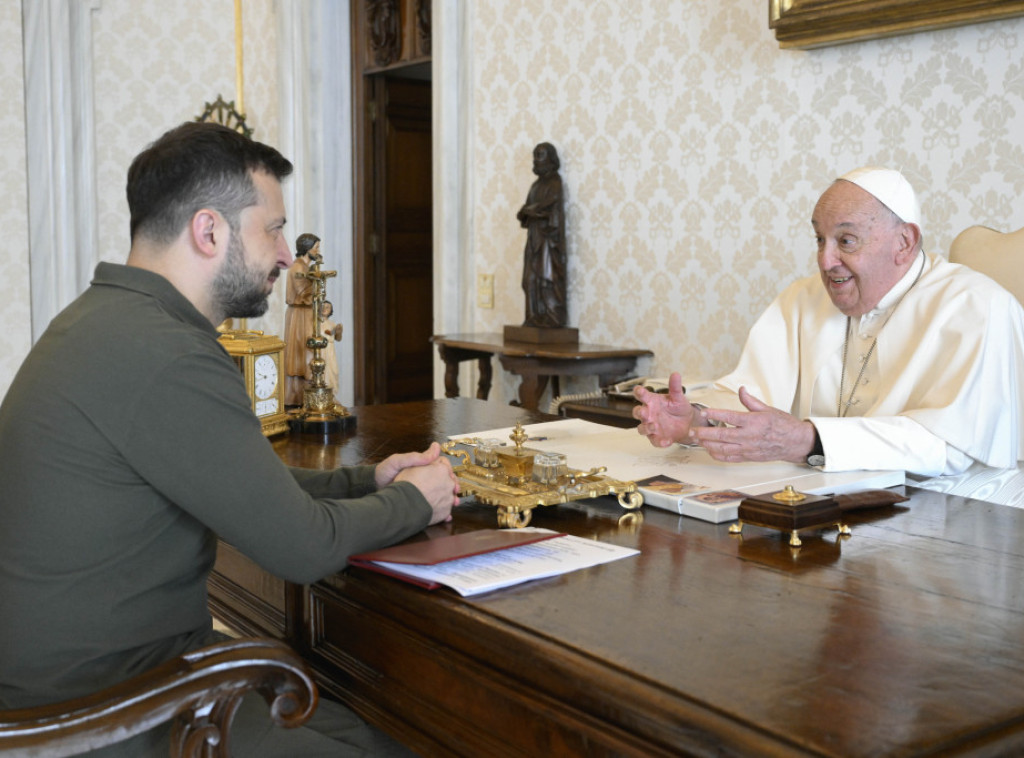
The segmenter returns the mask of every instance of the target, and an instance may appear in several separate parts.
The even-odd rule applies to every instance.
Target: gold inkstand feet
[[[802,543],[799,536],[800,532],[836,526],[841,536],[851,534],[849,527],[842,523],[842,509],[832,496],[815,496],[798,492],[788,484],[783,490],[759,496],[745,498],[738,507],[738,521],[729,527],[729,533],[741,535],[745,523],[786,532],[790,534],[789,545],[799,547]]]

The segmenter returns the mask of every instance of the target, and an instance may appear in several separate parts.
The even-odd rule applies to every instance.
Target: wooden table
[[[446,367],[445,376],[446,398],[459,397],[458,374],[459,363],[469,360],[478,360],[479,376],[476,398],[484,400],[488,398],[492,380],[491,355],[497,355],[504,369],[521,377],[519,392],[519,404],[524,408],[536,410],[549,379],[553,379],[554,393],[559,394],[558,377],[567,375],[576,376],[596,376],[600,386],[605,386],[634,372],[637,358],[653,356],[651,350],[587,344],[536,344],[521,342],[504,341],[503,334],[470,334],[436,335],[432,338]]]
[[[850,517],[853,535],[838,543],[834,532],[805,538],[802,548],[791,548],[783,535],[747,525],[742,538],[728,534],[728,524],[711,524],[644,507],[636,519],[610,498],[534,509],[533,524],[637,548],[641,555],[468,600],[446,589],[430,592],[365,570],[351,569],[301,590],[301,613],[293,639],[321,677],[324,688],[426,756],[673,756],[677,755],[826,756],[1024,755],[1024,511],[908,488],[910,502]],[[360,423],[351,437],[331,447],[286,439],[274,444],[287,461],[315,466],[375,460],[396,449],[419,448],[432,439],[541,418],[509,406],[462,399],[354,409]],[[430,537],[495,526],[493,507],[460,506],[452,523],[428,529]]]

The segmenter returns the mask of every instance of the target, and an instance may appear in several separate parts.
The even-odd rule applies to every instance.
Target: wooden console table
[[[504,369],[521,377],[519,392],[519,405],[535,411],[550,378],[555,395],[559,394],[559,376],[596,376],[600,385],[605,386],[628,375],[635,370],[637,358],[653,356],[651,350],[588,344],[536,344],[520,342],[505,342],[501,333],[437,335],[432,338],[446,367],[445,374],[446,398],[459,397],[458,374],[459,363],[469,360],[478,360],[479,378],[476,398],[487,399],[492,383],[491,355],[497,355]]]
[[[292,594],[260,580],[259,568],[239,578],[237,564],[218,562],[210,603],[223,603],[227,586],[236,618],[283,618],[278,636],[286,635],[316,670],[322,688],[424,756],[789,756],[846,758],[1024,754],[1024,510],[909,488],[910,502],[847,515],[853,535],[838,541],[834,529],[806,537],[801,548],[790,548],[784,535],[748,525],[741,537],[728,534],[728,524],[710,524],[647,507],[626,514],[612,497],[534,509],[533,525],[637,548],[638,556],[468,599],[446,589],[431,592],[369,571],[352,568]],[[393,451],[423,448],[432,439],[551,418],[502,404],[460,399],[353,408],[359,425],[332,445],[285,437],[272,442],[284,461],[316,468],[380,460]],[[413,540],[495,526],[495,508],[468,504],[456,509],[454,518]]]

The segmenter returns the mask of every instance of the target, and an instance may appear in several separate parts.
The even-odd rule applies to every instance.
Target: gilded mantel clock
[[[284,402],[283,341],[276,336],[266,335],[258,331],[226,331],[219,337],[219,341],[236,362],[243,374],[246,388],[255,414],[260,420],[264,435],[269,436],[289,430],[288,415],[285,410]]]

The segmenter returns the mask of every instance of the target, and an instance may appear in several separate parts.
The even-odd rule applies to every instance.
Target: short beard
[[[269,307],[269,295],[262,292],[267,278],[247,266],[244,257],[244,248],[237,234],[232,233],[225,261],[215,278],[213,284],[213,296],[224,314],[224,318],[252,318],[264,315]]]

